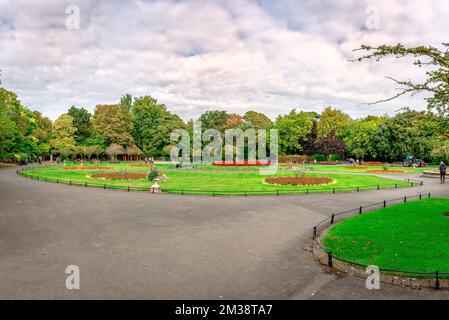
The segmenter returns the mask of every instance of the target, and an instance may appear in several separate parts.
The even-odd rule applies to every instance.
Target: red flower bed
[[[384,164],[381,162],[364,162],[364,165],[369,166],[381,166]]]
[[[400,170],[367,170],[366,173],[403,173],[406,171]]]
[[[230,162],[222,161],[216,161],[218,162],[213,162],[212,165],[217,166],[270,166],[271,164],[271,162],[259,161],[248,161],[238,162],[234,161]]]
[[[289,185],[313,185],[328,184],[334,181],[333,180],[333,179],[328,178],[310,177],[301,178],[293,177],[278,177],[276,178],[269,178],[265,179],[266,182],[270,184]]]

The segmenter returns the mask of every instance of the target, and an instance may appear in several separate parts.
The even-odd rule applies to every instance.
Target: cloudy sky
[[[394,85],[384,76],[394,76],[401,79],[423,79],[423,70],[410,65],[410,61],[396,62],[389,60],[382,62],[351,63],[347,60],[356,56],[352,50],[364,44],[438,45],[449,40],[449,2],[441,0],[302,0],[236,0],[208,1],[78,0],[0,0],[0,64],[2,85],[18,94],[25,105],[54,119],[72,105],[82,106],[92,111],[97,104],[116,103],[122,94],[129,93],[135,96],[152,95],[186,120],[210,109],[221,109],[241,114],[250,109],[263,112],[273,118],[294,108],[319,111],[328,106],[340,107],[355,117],[371,114],[393,113],[401,107],[424,108],[423,96],[405,97],[394,102],[371,106],[366,103],[391,96],[395,91]]]

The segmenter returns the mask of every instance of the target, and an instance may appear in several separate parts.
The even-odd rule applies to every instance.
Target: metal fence
[[[277,195],[275,196],[302,194],[306,195],[314,193],[332,193],[334,194],[338,192],[358,192],[366,190],[399,189],[398,188],[422,186],[425,182],[418,180],[406,179],[407,185],[401,185],[397,183],[385,184],[380,184],[360,187],[358,186],[349,187],[317,188],[304,188],[300,190],[287,190],[283,189],[263,190],[220,190],[198,189],[168,188],[161,187],[161,191],[167,193],[173,193],[183,195],[199,195],[222,196],[240,196],[263,195]],[[149,187],[142,187],[118,185],[113,185],[105,183],[99,184],[100,183],[83,182],[67,179],[62,179],[42,177],[29,173],[35,169],[42,166],[33,166],[17,169],[17,174],[32,179],[49,182],[80,186],[130,191],[151,191]],[[28,172],[22,172],[25,170]]]
[[[420,194],[416,196],[409,196],[393,199],[358,207],[350,210],[332,214],[327,218],[321,221],[312,228],[312,237],[315,244],[321,248],[327,255],[327,266],[332,269],[333,267],[333,260],[337,260],[359,268],[367,268],[369,265],[347,260],[337,256],[331,252],[326,250],[320,241],[319,236],[321,232],[338,222],[343,220],[351,216],[358,215],[371,212],[375,210],[402,203],[406,203],[409,201],[414,200],[418,201],[426,198],[430,198],[432,194],[429,193],[425,194]],[[446,277],[449,276],[449,272],[436,270],[432,272],[415,270],[406,270],[386,268],[379,268],[379,271],[392,274],[401,275],[409,277],[418,276],[425,276],[425,278],[430,278],[435,279],[435,288],[440,289],[440,276],[442,275]]]

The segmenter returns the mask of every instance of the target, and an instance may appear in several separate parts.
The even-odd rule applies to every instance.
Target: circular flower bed
[[[110,167],[92,166],[70,166],[68,167],[64,167],[64,170],[112,170],[113,168],[114,167]]]
[[[367,170],[366,173],[403,173],[406,171],[400,170],[384,170],[380,169],[378,170]]]
[[[101,173],[93,174],[89,177],[96,178],[101,178],[111,180],[132,180],[145,179],[146,177],[146,173],[129,173],[114,172],[110,173]]]
[[[302,178],[292,177],[279,177],[275,178],[267,178],[265,181],[270,184],[289,185],[315,185],[328,184],[333,182],[333,179],[329,178],[317,177],[306,177]]]

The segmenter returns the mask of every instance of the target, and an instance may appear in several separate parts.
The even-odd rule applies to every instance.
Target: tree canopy
[[[122,145],[128,145],[133,141],[130,133],[132,128],[131,115],[128,109],[120,105],[97,105],[92,120],[93,128],[95,132],[103,136],[106,140],[108,144],[116,143]]]
[[[289,114],[278,117],[275,122],[273,127],[278,130],[279,134],[279,145],[281,154],[297,154],[303,152],[303,145],[305,144],[307,135],[309,134],[312,128],[313,122],[309,113],[301,111],[302,112],[297,112],[296,110],[292,110]]]
[[[91,135],[91,115],[86,109],[82,108],[77,108],[73,106],[68,110],[68,114],[73,118],[73,126],[77,129],[75,139],[78,144],[83,144]]]
[[[184,128],[185,124],[178,116],[173,114],[168,111],[165,105],[161,104],[155,99],[149,96],[145,96],[136,99],[133,104],[132,109],[132,128],[131,132],[134,139],[135,144],[143,151],[145,155],[156,157],[169,154],[170,139],[170,135],[173,130]]]
[[[64,114],[53,122],[38,112],[34,112],[23,106],[18,98],[13,92],[0,87],[0,161],[17,161],[24,158],[32,160],[39,156],[48,157],[52,155],[64,158],[87,157],[116,157],[118,149],[120,154],[133,155],[142,154],[156,158],[169,156],[171,148],[170,134],[176,129],[186,129],[193,136],[193,119],[186,124],[179,116],[169,111],[166,106],[150,96],[145,96],[134,99],[131,95],[124,95],[118,104],[96,106],[93,116],[86,109],[73,106]],[[294,155],[303,154],[333,158],[334,153],[339,157],[356,157],[360,159],[371,160],[401,161],[405,156],[410,155],[429,161],[449,160],[448,150],[449,132],[446,117],[432,111],[416,111],[404,109],[394,116],[369,116],[354,120],[347,114],[337,108],[327,107],[321,113],[293,110],[286,114],[279,115],[273,123],[264,113],[249,111],[241,115],[218,110],[209,110],[199,116],[203,129],[216,129],[223,133],[227,129],[279,129],[279,155]]]

